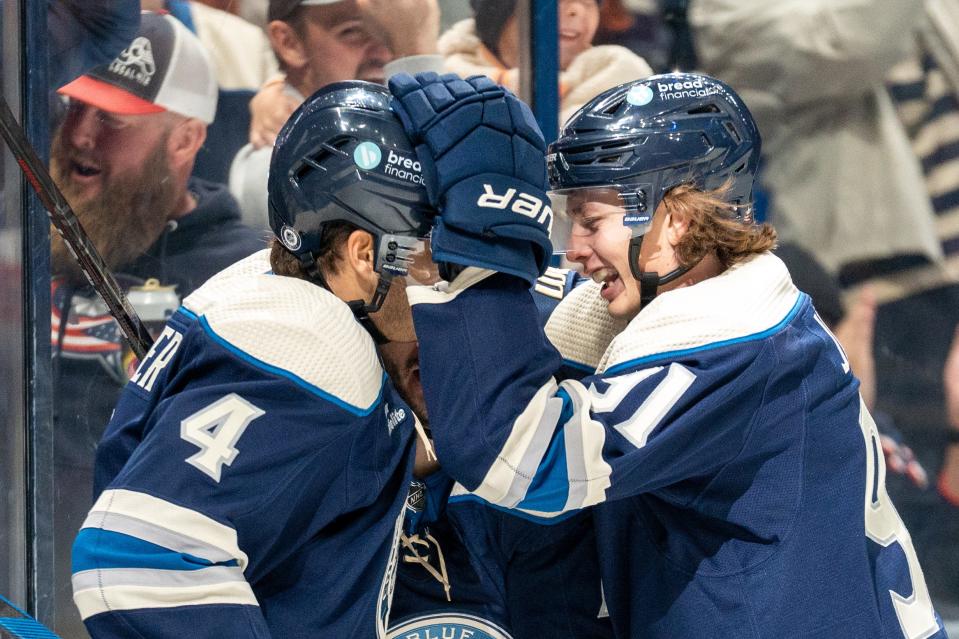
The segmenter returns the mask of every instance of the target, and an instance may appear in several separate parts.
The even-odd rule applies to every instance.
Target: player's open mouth
[[[610,301],[616,297],[621,291],[621,281],[617,271],[611,268],[601,268],[589,275],[595,283],[602,284],[601,294],[604,299]]]

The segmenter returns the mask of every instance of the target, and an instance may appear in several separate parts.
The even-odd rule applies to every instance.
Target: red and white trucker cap
[[[217,102],[218,88],[210,58],[197,37],[172,16],[143,12],[138,34],[131,44],[112,62],[95,68],[84,75],[60,88],[58,92],[107,112],[122,114],[145,114],[169,111],[210,124],[214,118]]]

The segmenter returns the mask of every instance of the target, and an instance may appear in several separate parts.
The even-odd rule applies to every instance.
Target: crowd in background
[[[911,532],[933,596],[944,617],[959,618],[959,283],[959,0],[753,0],[559,0],[560,122],[605,88],[677,67],[705,72],[729,83],[748,103],[764,136],[760,214],[775,225],[782,241],[781,255],[843,345],[884,436],[891,494]],[[58,71],[51,162],[54,177],[109,264],[129,289],[170,290],[181,299],[220,268],[267,244],[266,180],[273,142],[281,125],[305,98],[329,83],[359,78],[381,83],[393,74],[441,67],[463,75],[482,73],[516,91],[522,37],[512,0],[144,0],[141,8],[175,18],[174,50],[113,42],[135,33],[129,23],[103,33],[77,31],[93,51],[116,49],[93,70],[68,69],[71,41],[50,60]],[[52,308],[58,474],[58,557],[57,628],[65,636],[84,636],[70,596],[69,547],[88,507],[95,444],[135,363],[102,304],[85,286],[63,245],[55,241]],[[142,104],[111,107],[108,73],[119,73],[129,80],[156,76],[168,93],[142,93]],[[71,2],[51,2],[51,30],[90,19],[62,9]]]

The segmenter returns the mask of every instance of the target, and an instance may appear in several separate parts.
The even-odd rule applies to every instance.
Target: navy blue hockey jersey
[[[517,639],[509,631],[505,600],[489,579],[483,565],[477,563],[478,556],[457,533],[447,516],[446,502],[453,483],[441,470],[423,479],[413,481],[407,505],[391,613],[391,624],[388,639],[440,639],[444,637],[480,639]]]
[[[613,632],[603,602],[593,523],[588,510],[550,519],[534,518],[518,512],[495,507],[451,481],[441,470],[415,485],[408,507],[391,615],[391,639],[440,639],[444,637],[483,639],[541,639],[546,636],[567,639],[609,639]],[[428,559],[429,569],[421,564]]]
[[[421,370],[437,451],[445,470],[481,497],[497,505],[548,518],[592,505],[605,594],[616,636],[653,638],[698,637],[944,637],[908,534],[884,489],[884,464],[874,423],[862,404],[845,356],[778,259],[767,253],[709,280],[662,295],[610,340],[609,322],[592,322],[588,311],[597,309],[596,287],[559,304],[553,333],[569,342],[562,356],[545,341],[531,297],[518,279],[471,270],[450,288],[408,290],[418,334],[432,336],[420,345]],[[563,363],[596,364],[596,374],[579,381],[554,378]]]
[[[473,637],[477,639],[540,639],[547,636],[568,639],[605,639],[613,635],[603,602],[592,519],[586,511],[555,518],[539,518],[494,506],[456,484],[441,470],[422,480],[414,481],[408,501],[392,610],[390,639],[438,639],[444,637]],[[587,280],[573,270],[550,268],[531,288],[541,323],[545,324],[561,300]],[[580,375],[581,363],[572,364],[571,374]]]
[[[132,636],[182,638],[298,637],[385,638],[404,506],[412,468],[415,417],[384,376],[371,339],[355,321],[349,309],[329,292],[300,280],[272,275],[265,250],[228,268],[187,298],[127,385],[97,452],[96,501],[76,540],[73,553],[75,601],[94,639]]]

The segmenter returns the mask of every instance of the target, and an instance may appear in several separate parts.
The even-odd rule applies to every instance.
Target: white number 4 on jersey
[[[200,451],[184,460],[219,483],[223,466],[232,464],[239,452],[235,445],[251,422],[265,413],[265,412],[233,392],[181,421],[181,438],[199,447]]]

